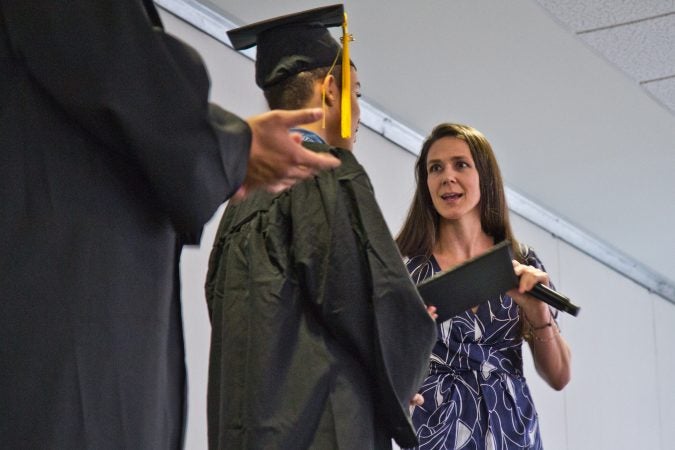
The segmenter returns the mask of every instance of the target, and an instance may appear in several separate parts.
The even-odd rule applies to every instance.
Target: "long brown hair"
[[[469,147],[479,175],[480,199],[480,217],[483,231],[494,239],[496,245],[506,239],[510,240],[515,259],[522,262],[523,256],[511,229],[501,173],[491,146],[485,136],[479,131],[467,125],[443,123],[434,128],[424,142],[415,166],[416,190],[404,224],[395,240],[403,256],[431,255],[438,236],[440,216],[433,205],[427,182],[427,156],[432,145],[441,138],[454,137],[465,141]]]

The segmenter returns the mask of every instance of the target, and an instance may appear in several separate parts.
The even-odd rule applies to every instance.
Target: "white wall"
[[[542,431],[547,450],[673,449],[660,441],[660,432],[665,437],[665,427],[673,419],[672,407],[665,399],[673,399],[672,387],[664,382],[675,374],[672,355],[670,361],[656,359],[657,349],[671,355],[675,349],[675,333],[672,329],[675,307],[661,298],[653,296],[644,289],[540,229],[514,215],[514,228],[519,237],[533,246],[546,265],[558,289],[583,306],[577,318],[563,315],[560,322],[563,335],[572,348],[573,381],[561,392],[553,392],[536,374],[528,352],[525,370],[540,414]],[[670,314],[670,323],[665,320],[655,323],[655,306]],[[670,421],[661,421],[663,408],[670,408]],[[662,334],[659,346],[655,345],[655,334]],[[656,375],[661,370],[661,385]]]
[[[562,331],[573,351],[573,379],[563,392],[554,392],[537,377],[527,351],[526,372],[540,415],[543,437],[547,450],[594,450],[673,449],[668,440],[670,428],[675,421],[675,390],[670,383],[675,377],[675,306],[654,295],[519,217],[513,216],[514,228],[519,239],[533,246],[544,262],[558,288],[582,307],[579,317],[562,316],[561,322]],[[222,207],[205,229],[201,248],[185,249],[182,262],[183,306],[189,387],[189,407],[186,449],[206,449],[206,386],[210,327],[207,315],[203,287],[210,248]],[[193,45],[204,57],[211,75],[213,100],[239,115],[248,116],[265,110],[264,101],[253,81],[253,63],[169,15],[163,14],[167,29]],[[404,217],[414,188],[413,175],[414,157],[362,126],[358,138],[355,154],[369,172],[379,201],[392,231],[397,231]]]

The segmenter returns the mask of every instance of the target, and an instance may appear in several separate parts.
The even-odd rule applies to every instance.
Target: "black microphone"
[[[534,297],[561,311],[568,313],[575,317],[578,315],[580,308],[572,303],[570,299],[556,291],[538,282],[528,293]]]

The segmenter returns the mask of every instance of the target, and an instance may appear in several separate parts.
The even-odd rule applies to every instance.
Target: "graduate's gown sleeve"
[[[72,0],[64,3],[47,0],[0,0],[0,11],[9,49],[48,97],[107,151],[115,153],[138,167],[148,182],[153,195],[180,232],[197,233],[221,203],[239,187],[245,175],[251,136],[247,123],[208,101],[209,79],[198,54],[188,46],[152,26],[140,0]]]

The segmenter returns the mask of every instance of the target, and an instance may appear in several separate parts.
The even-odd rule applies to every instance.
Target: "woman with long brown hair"
[[[431,357],[429,373],[420,391],[425,403],[415,407],[412,415],[421,449],[510,449],[515,448],[542,449],[536,410],[523,374],[521,346],[524,339],[529,343],[537,371],[550,386],[559,391],[570,379],[570,350],[560,333],[556,320],[557,312],[527,293],[536,283],[551,284],[542,264],[532,249],[517,242],[510,226],[502,179],[492,148],[483,134],[470,126],[446,123],[437,126],[424,143],[416,165],[416,192],[405,223],[396,240],[412,277],[416,283],[483,253],[503,240],[511,240],[514,257],[514,271],[520,278],[519,287],[437,325],[438,339]]]

